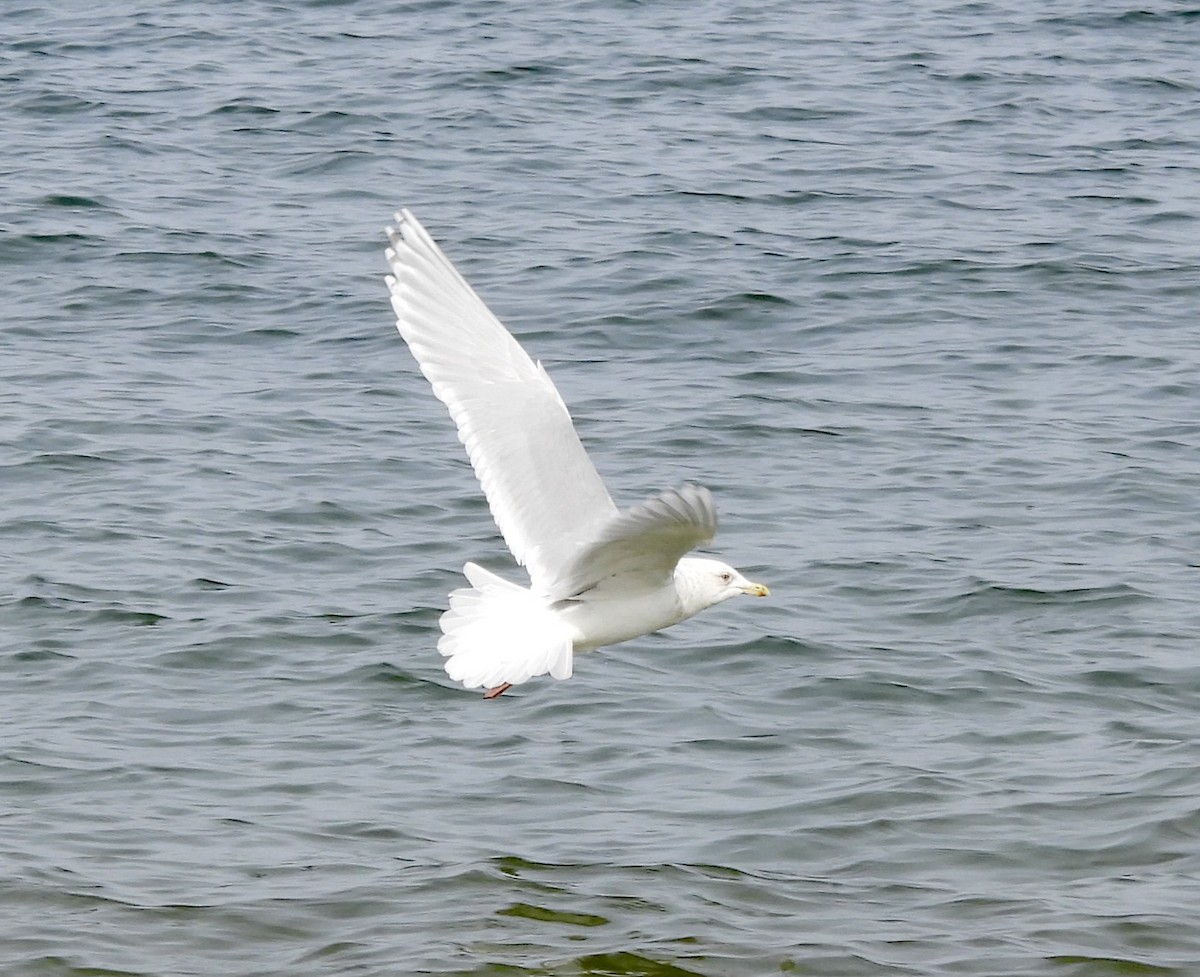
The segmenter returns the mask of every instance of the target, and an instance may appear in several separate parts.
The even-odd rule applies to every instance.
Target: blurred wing
[[[438,398],[448,407],[498,526],[516,560],[527,567],[535,587],[546,586],[558,576],[572,553],[618,514],[608,492],[580,442],[564,402],[540,363],[536,365],[477,295],[411,213],[405,209],[396,215],[396,226],[388,228],[390,244],[386,254],[392,273],[387,279],[398,328]]]
[[[665,491],[632,508],[619,512],[602,528],[596,539],[579,551],[556,583],[553,596],[558,599],[580,596],[600,586],[609,591],[646,591],[669,581],[680,558],[693,549],[710,541],[717,533],[718,523],[714,500],[708,489],[693,484]]]

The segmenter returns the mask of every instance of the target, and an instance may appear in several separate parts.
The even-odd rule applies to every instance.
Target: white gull
[[[399,330],[436,395],[448,407],[500,530],[515,559],[527,569],[531,586],[522,588],[471,562],[463,567],[470,587],[453,591],[440,623],[443,634],[438,643],[448,675],[468,688],[487,688],[489,699],[535,676],[571,677],[574,654],[621,642],[679,623],[704,609],[741,594],[767,597],[769,590],[720,561],[684,555],[714,538],[718,518],[711,492],[694,484],[666,490],[631,508],[618,510],[581,444],[563,400],[540,363],[535,363],[482,301],[412,214],[402,209],[388,232],[389,288]]]

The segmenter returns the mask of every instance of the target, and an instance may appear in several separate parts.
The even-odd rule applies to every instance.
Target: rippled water
[[[0,970],[21,975],[817,975],[1194,975],[1200,965],[1200,607],[1200,328],[1200,8],[1183,3],[607,3],[188,3],[93,4],[80,14],[19,2],[0,12],[1,307],[0,648]],[[772,586],[771,602],[733,602],[670,632],[581,658],[571,682],[535,681],[493,704],[449,685],[434,649],[437,617],[465,559],[508,562],[449,424],[395,334],[382,283],[382,227],[398,205],[410,205],[558,382],[614,495],[624,503],[689,478],[711,486],[724,512],[718,552]]]

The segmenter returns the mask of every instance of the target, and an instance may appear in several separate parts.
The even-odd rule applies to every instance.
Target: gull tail
[[[450,609],[441,616],[440,623],[443,634],[438,643],[438,650],[446,659],[444,667],[450,678],[470,688],[520,684],[532,677],[548,673],[556,679],[570,678],[573,665],[573,632],[549,606],[528,589],[512,583],[472,563],[466,563],[464,573],[472,587],[455,590],[449,596]]]

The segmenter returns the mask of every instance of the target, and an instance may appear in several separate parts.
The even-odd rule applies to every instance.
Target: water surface
[[[29,975],[704,975],[1193,975],[1200,962],[1198,491],[1200,487],[1200,124],[1199,11],[1185,4],[765,3],[188,3],[154,7],[99,3],[76,13],[17,3],[2,12],[0,466],[0,696],[0,970]],[[715,490],[724,519],[715,551],[772,586],[772,601],[732,602],[672,631],[581,658],[571,682],[534,681],[493,704],[448,683],[435,650],[437,617],[468,558],[515,576],[448,421],[396,336],[382,284],[382,225],[409,205],[556,380],[613,495],[623,503],[691,478]]]

